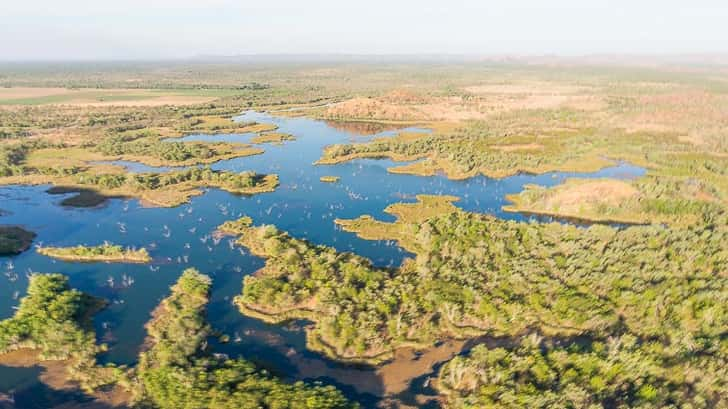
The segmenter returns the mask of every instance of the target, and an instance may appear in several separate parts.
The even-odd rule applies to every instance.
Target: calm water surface
[[[312,166],[326,145],[395,135],[391,130],[366,136],[335,128],[323,121],[300,118],[281,118],[248,111],[239,120],[275,123],[279,131],[293,134],[298,139],[279,145],[260,145],[266,150],[265,154],[219,162],[210,167],[215,169],[279,174],[281,186],[275,192],[248,197],[211,189],[188,204],[172,209],[144,208],[135,200],[111,200],[101,207],[85,209],[63,207],[58,204],[68,195],[48,195],[45,186],[18,186],[0,187],[0,209],[10,213],[0,217],[0,223],[22,225],[38,234],[36,243],[55,246],[94,245],[107,241],[127,246],[145,246],[154,258],[153,265],[99,264],[81,264],[56,261],[30,250],[18,256],[0,258],[0,318],[10,317],[27,287],[27,274],[31,272],[58,272],[69,275],[72,287],[111,300],[110,307],[96,316],[95,325],[100,340],[111,347],[108,353],[100,357],[103,362],[133,364],[145,335],[144,326],[151,312],[185,268],[194,267],[214,278],[209,318],[214,328],[230,335],[235,342],[215,346],[216,350],[248,358],[284,376],[296,379],[309,379],[320,375],[299,372],[291,362],[303,358],[331,368],[340,366],[306,350],[303,332],[297,326],[273,326],[242,316],[231,303],[233,297],[241,292],[242,278],[263,266],[262,260],[233,245],[233,238],[214,239],[210,235],[220,223],[246,215],[251,216],[256,224],[274,224],[294,236],[368,257],[379,266],[397,266],[408,254],[391,242],[362,240],[337,228],[332,221],[336,218],[354,218],[366,213],[383,220],[394,220],[384,210],[391,202],[414,201],[417,194],[447,194],[461,197],[456,205],[468,211],[487,213],[506,219],[525,220],[528,216],[503,212],[504,195],[520,192],[525,184],[556,185],[571,177],[605,177],[628,178],[644,174],[643,169],[622,163],[591,174],[551,173],[540,175],[519,175],[499,180],[477,177],[462,181],[451,181],[442,176],[426,177],[390,174],[385,169],[396,164],[388,160],[360,160],[332,166]],[[16,388],[28,381],[22,371],[0,367],[0,391]],[[193,135],[178,140],[248,142],[253,134]],[[347,379],[327,379],[367,406],[377,401],[373,396],[355,393]],[[167,171],[171,168],[155,168],[131,162],[115,162],[133,172]],[[325,175],[340,176],[339,183],[321,183],[318,178]],[[365,374],[368,369],[351,369]]]

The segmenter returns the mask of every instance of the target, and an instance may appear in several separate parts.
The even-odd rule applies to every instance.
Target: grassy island
[[[188,166],[213,163],[234,158],[261,154],[265,151],[246,144],[216,142],[212,143],[163,141],[158,139],[144,139],[125,142],[124,137],[108,138],[94,148],[103,155],[103,161],[118,160],[134,161],[146,164],[150,166]],[[69,152],[48,150],[36,152],[30,156],[30,160],[46,159],[56,154],[65,154]]]
[[[149,334],[147,350],[141,354],[138,369],[139,382],[138,397],[143,404],[162,409],[175,409],[189,406],[190,402],[195,402],[194,406],[202,408],[252,408],[275,409],[279,408],[302,409],[356,409],[358,405],[348,402],[342,394],[333,387],[299,382],[292,384],[286,383],[244,360],[211,355],[204,352],[203,344],[211,334],[210,326],[205,322],[205,310],[208,303],[211,279],[193,269],[188,269],[181,276],[169,297],[162,301],[147,329]]]
[[[142,173],[136,174],[121,172],[102,173],[82,172],[71,175],[22,177],[18,180],[28,184],[40,184],[53,183],[58,191],[72,192],[79,191],[91,197],[92,201],[96,197],[128,197],[141,199],[145,205],[157,207],[174,207],[187,202],[192,197],[203,193],[202,188],[217,188],[237,194],[256,194],[274,191],[278,184],[278,175],[263,175],[252,172],[242,172],[218,171],[205,167],[160,173]]]
[[[148,263],[152,260],[146,249],[142,248],[141,249],[125,248],[121,246],[108,243],[98,246],[53,247],[42,247],[38,249],[38,253],[54,258],[66,261],[91,262],[137,263]]]
[[[58,388],[77,390],[79,384],[94,402],[105,408],[113,402],[114,406],[167,409],[187,407],[189,402],[195,402],[195,407],[215,408],[312,409],[357,409],[359,405],[349,402],[336,388],[318,383],[286,383],[243,359],[229,359],[225,355],[208,353],[203,345],[213,333],[205,318],[205,309],[209,302],[210,278],[188,268],[173,287],[171,295],[159,305],[147,327],[149,335],[138,364],[132,368],[97,365],[95,356],[105,347],[96,345],[91,316],[104,306],[104,302],[69,288],[67,277],[57,274],[31,276],[28,291],[14,317],[0,321],[0,364],[27,366],[29,362],[41,363],[54,377],[45,381]],[[26,352],[38,357],[27,358],[17,353]],[[51,365],[50,361],[57,361],[62,365]]]
[[[54,372],[67,372],[56,374],[63,379],[71,379],[80,383],[84,388],[89,389],[106,384],[118,378],[119,372],[113,367],[102,368],[96,365],[96,354],[104,349],[103,345],[97,345],[91,319],[94,314],[105,306],[105,301],[82,293],[69,287],[67,277],[59,274],[35,274],[30,277],[27,295],[21,299],[20,306],[13,317],[0,322],[0,363],[5,362],[6,355],[28,355],[30,360],[38,362],[53,361],[60,361],[65,364],[54,366]]]
[[[60,187],[75,187],[80,179],[90,176],[111,175],[122,176],[127,173],[125,168],[108,163],[119,160],[137,162],[152,166],[186,166],[207,165],[224,160],[263,153],[263,149],[248,144],[219,142],[193,142],[168,140],[172,138],[193,133],[225,133],[270,132],[276,129],[276,125],[257,123],[243,123],[232,121],[232,117],[244,110],[240,103],[229,101],[196,105],[135,106],[122,104],[117,106],[26,104],[0,109],[0,185],[23,184],[49,184]],[[170,201],[151,197],[149,202],[164,206],[182,203],[190,195],[184,194]],[[131,192],[107,192],[108,188],[99,186],[100,195],[127,195]],[[25,92],[33,92],[32,88],[24,88]],[[191,190],[183,186],[181,190]]]
[[[320,181],[326,183],[335,183],[339,181],[341,177],[337,176],[322,176],[321,178],[320,176]]]
[[[36,234],[16,226],[0,226],[0,256],[15,255],[27,250],[36,236]]]
[[[31,276],[28,289],[28,295],[22,299],[14,317],[0,322],[0,354],[17,349],[39,349],[43,359],[61,360],[76,357],[87,359],[95,354],[97,349],[90,319],[94,312],[103,307],[104,301],[91,297],[69,287],[67,277],[59,274],[37,274]]]

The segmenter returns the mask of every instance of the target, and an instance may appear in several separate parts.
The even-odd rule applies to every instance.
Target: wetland
[[[220,88],[204,89],[177,82],[177,90],[158,90],[73,92],[53,87],[0,110],[0,319],[0,406],[12,401],[16,407],[177,407],[189,401],[200,407],[368,408],[573,407],[718,407],[725,403],[728,254],[726,159],[723,89],[701,75],[599,69],[595,72],[493,66],[486,72],[473,65],[447,74],[447,88],[430,76],[416,76],[417,87],[395,87],[410,77],[394,68],[329,67],[335,75],[311,78],[305,73],[248,74],[245,86],[220,71],[204,79]],[[665,114],[686,98],[693,104],[682,116]],[[85,80],[72,74],[50,75],[44,82]],[[178,104],[163,104],[166,95],[191,95]],[[25,84],[24,74],[9,72],[8,81]],[[161,80],[145,72],[147,86]],[[89,98],[106,98],[101,104],[86,105]],[[644,78],[663,78],[659,87]]]

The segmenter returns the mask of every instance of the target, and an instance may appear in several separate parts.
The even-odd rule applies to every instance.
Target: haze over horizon
[[[309,54],[389,55],[393,54],[520,55],[661,54],[728,53],[728,4],[719,1],[699,0],[688,3],[674,0],[633,2],[622,0],[585,3],[577,0],[555,0],[547,4],[534,0],[519,0],[503,3],[458,0],[445,3],[431,0],[394,2],[381,0],[352,4],[322,0],[301,3],[290,0],[273,0],[265,3],[243,4],[230,0],[213,0],[203,3],[191,0],[126,1],[122,4],[81,0],[58,2],[47,0],[31,0],[6,4],[0,12],[0,60],[187,58],[200,55]]]

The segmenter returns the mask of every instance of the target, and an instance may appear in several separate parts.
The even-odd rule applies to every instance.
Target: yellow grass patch
[[[55,87],[49,88],[14,87],[10,88],[0,88],[0,105],[58,105],[87,106],[145,106],[149,107],[167,105],[187,105],[198,104],[213,101],[216,97],[191,95],[178,95],[173,92],[161,92],[157,90],[133,89],[98,89],[94,88],[80,89],[71,89]]]
[[[489,147],[499,151],[507,152],[520,151],[526,151],[541,150],[545,147],[543,145],[535,143],[530,143],[526,144],[522,144],[500,145],[493,145]]]

